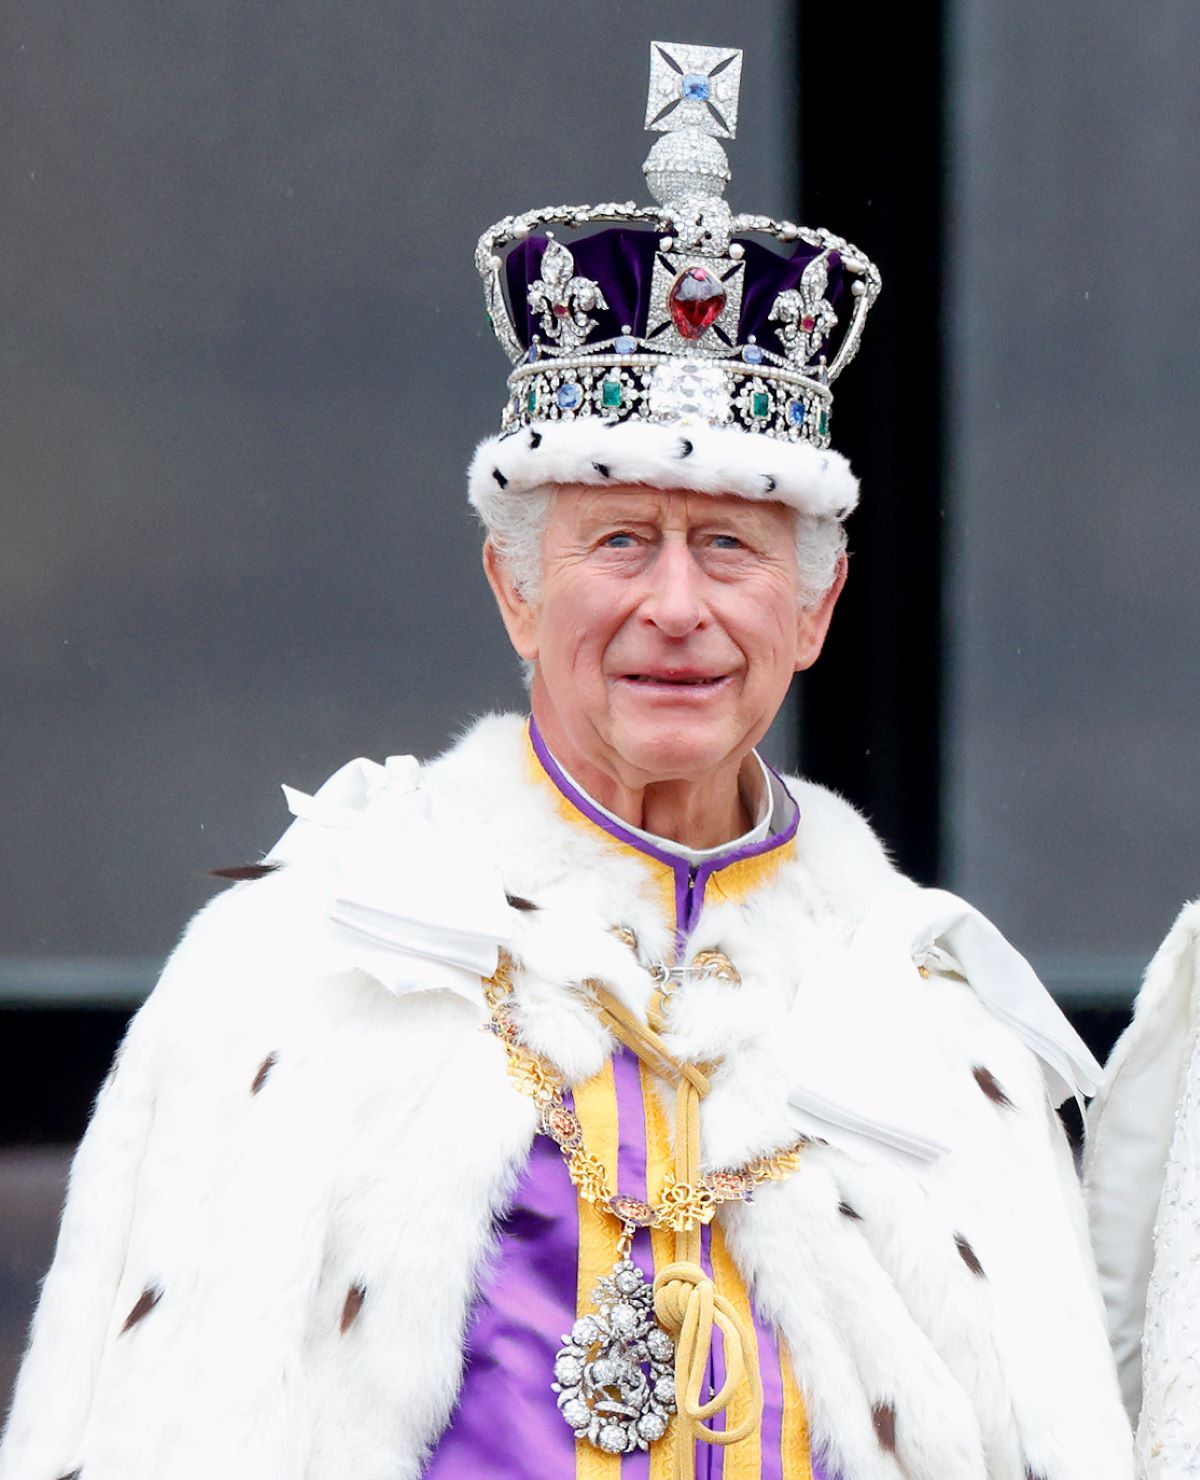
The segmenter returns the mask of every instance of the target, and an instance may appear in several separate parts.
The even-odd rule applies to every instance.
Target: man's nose
[[[668,636],[682,638],[704,622],[705,610],[702,588],[703,575],[686,540],[667,538],[663,543],[650,572],[651,587],[643,607],[643,616]]]

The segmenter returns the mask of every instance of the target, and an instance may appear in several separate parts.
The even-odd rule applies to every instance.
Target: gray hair
[[[506,563],[518,591],[528,600],[536,601],[540,593],[542,570],[542,541],[556,489],[549,485],[517,492],[494,487],[478,498],[478,515],[498,556]],[[794,512],[796,561],[801,607],[817,607],[834,583],[839,561],[846,548],[845,530],[838,520]]]

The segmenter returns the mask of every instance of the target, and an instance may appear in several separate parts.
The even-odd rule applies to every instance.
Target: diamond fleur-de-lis
[[[838,322],[832,302],[826,296],[828,290],[831,252],[827,249],[811,261],[803,271],[798,289],[786,291],[778,295],[768,318],[779,325],[777,332],[788,360],[798,366],[807,366]]]
[[[597,309],[607,309],[608,305],[597,283],[587,278],[576,275],[573,254],[548,232],[548,241],[541,263],[541,277],[529,285],[527,299],[532,312],[540,315],[543,336],[564,351],[575,350],[598,324],[591,311]]]

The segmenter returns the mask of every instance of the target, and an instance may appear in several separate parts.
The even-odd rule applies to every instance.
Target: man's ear
[[[538,656],[537,629],[537,609],[529,603],[519,590],[513,580],[510,567],[488,538],[483,547],[483,566],[511,642],[519,657],[535,663]]]
[[[845,584],[848,571],[847,555],[843,552],[839,559],[834,580],[825,596],[818,605],[800,610],[797,615],[797,641],[795,671],[802,671],[812,666],[821,652],[837,600]]]

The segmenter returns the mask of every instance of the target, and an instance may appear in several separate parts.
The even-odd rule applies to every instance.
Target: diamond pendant
[[[591,1296],[597,1308],[577,1319],[556,1356],[552,1389],[556,1393],[559,1410],[577,1438],[607,1453],[622,1454],[642,1449],[663,1436],[675,1407],[674,1344],[669,1334],[655,1322],[652,1288],[641,1269],[626,1257],[616,1262],[610,1275],[599,1280]]]

